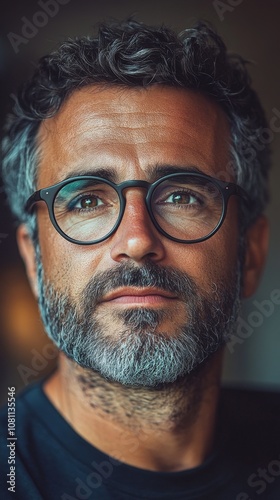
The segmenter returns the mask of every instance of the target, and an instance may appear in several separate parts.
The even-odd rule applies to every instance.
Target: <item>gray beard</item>
[[[73,303],[68,294],[59,292],[44,276],[41,260],[37,254],[39,301],[39,307],[46,332],[50,338],[65,355],[83,367],[98,373],[106,379],[128,386],[153,388],[172,383],[190,374],[229,340],[236,323],[240,307],[240,272],[239,268],[228,281],[230,286],[225,287],[225,283],[213,284],[211,294],[203,294],[188,275],[172,268],[159,266],[149,262],[141,267],[136,267],[130,264],[121,264],[113,269],[95,275],[84,289],[78,304]],[[120,312],[110,311],[111,332],[105,326],[107,322],[96,310],[96,304],[106,294],[121,286],[156,287],[178,296],[184,302],[187,320],[187,324],[175,325],[172,334],[160,331],[160,325],[163,319],[168,317],[168,311],[150,309],[145,307],[128,309]],[[121,331],[113,331],[114,324],[123,324]]]

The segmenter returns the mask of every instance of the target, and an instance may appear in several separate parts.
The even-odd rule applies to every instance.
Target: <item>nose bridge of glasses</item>
[[[147,194],[151,185],[149,182],[142,180],[129,180],[125,181],[117,186],[117,190],[120,196],[121,202],[121,208],[120,206],[121,214],[121,218],[122,220],[127,203],[127,197],[125,192],[127,191],[130,193],[131,188],[139,190],[145,190],[145,193],[138,192],[135,198],[132,191],[132,196],[129,194],[130,204],[134,205],[138,200],[142,199],[149,214],[150,214],[150,210],[147,201]]]
[[[124,191],[131,188],[143,188],[147,190],[148,190],[151,184],[146,181],[140,180],[130,180],[126,181],[122,182],[124,183],[119,184],[118,189],[119,187],[120,192],[123,194]]]
[[[149,189],[151,185],[149,182],[142,180],[128,180],[118,185],[118,191],[121,196],[124,205],[126,204],[126,200],[125,191],[129,190],[132,188],[138,188],[146,190],[147,193]],[[146,194],[144,198],[142,199],[147,199],[147,194]]]

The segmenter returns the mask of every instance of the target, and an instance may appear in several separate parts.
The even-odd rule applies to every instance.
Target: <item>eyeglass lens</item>
[[[201,177],[180,175],[163,180],[154,188],[150,202],[151,210],[156,221],[162,230],[172,237],[185,241],[198,239],[208,236],[217,226],[222,216],[223,210],[223,197],[219,188],[209,180]],[[66,235],[77,241],[86,243],[100,240],[110,233],[118,221],[120,213],[120,201],[118,193],[115,188],[103,181],[89,180],[75,180],[68,183],[59,190],[54,201],[54,214],[57,224]]]

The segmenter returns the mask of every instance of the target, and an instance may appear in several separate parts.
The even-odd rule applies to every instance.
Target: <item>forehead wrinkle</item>
[[[94,131],[97,140],[99,136],[104,140],[105,136],[113,130],[116,135],[114,139],[110,136],[110,141],[117,141],[122,131],[126,134],[143,130],[143,124],[146,128],[157,126],[157,135],[161,136],[161,125],[166,129],[181,128],[183,139],[186,123],[190,126],[208,128],[201,113],[195,116],[183,107],[176,110],[176,128],[173,123],[174,115],[173,109],[169,102],[168,98],[164,96],[165,107],[161,102],[159,107],[156,99],[149,100],[149,108],[144,111],[136,107],[131,96],[135,92],[143,99],[145,105],[145,96],[152,92],[152,88],[144,93],[134,89],[127,90],[111,89],[112,100],[103,102],[102,97],[102,91],[96,92],[97,88],[91,89],[87,88],[75,92],[65,101],[56,115],[44,121],[44,125],[50,124],[49,133],[59,139],[59,127],[66,129],[69,140],[76,136],[77,128],[79,129],[79,134],[86,137]],[[221,120],[225,122],[227,118],[221,108],[200,93],[199,98],[203,103],[204,114],[211,112],[211,120],[213,124]],[[96,100],[96,106],[83,102],[84,94],[92,93],[93,89]],[[182,91],[176,90],[182,96]],[[98,108],[96,113],[94,107]]]
[[[174,109],[174,99],[169,100],[169,92],[158,100],[151,89],[142,92],[134,89],[126,89],[121,96],[119,92],[109,92],[109,100],[107,88],[105,101],[100,92],[86,100],[89,97],[84,88],[84,97],[79,90],[66,100],[56,115],[42,122],[40,132],[41,143],[48,159],[55,162],[54,177],[66,175],[69,169],[88,169],[93,165],[110,166],[116,162],[124,174],[132,178],[134,167],[140,170],[140,175],[146,176],[150,168],[149,143],[153,144],[155,161],[171,163],[182,163],[182,159],[194,161],[202,168],[206,166],[215,167],[217,158],[216,149],[221,143],[225,144],[226,123],[227,119],[222,109],[199,93],[200,106],[199,113],[195,113],[197,95],[188,100],[182,97],[186,91],[176,89],[176,100]],[[145,111],[141,111],[141,99],[145,105],[145,96],[147,96]],[[47,162],[43,159],[44,169],[48,168]],[[227,159],[224,152],[220,160]],[[211,122],[206,118],[211,114]],[[60,166],[64,167],[60,173]]]

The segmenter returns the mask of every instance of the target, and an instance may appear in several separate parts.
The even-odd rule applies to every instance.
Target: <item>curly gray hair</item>
[[[228,117],[231,128],[231,164],[226,167],[234,174],[236,182],[246,190],[251,200],[250,207],[241,206],[242,218],[242,227],[248,227],[263,211],[268,199],[268,173],[270,162],[269,148],[267,144],[260,148],[256,148],[256,142],[267,125],[262,107],[256,94],[252,88],[245,61],[240,57],[228,54],[222,40],[206,23],[202,22],[178,35],[165,26],[157,27],[148,26],[130,19],[124,22],[101,24],[96,37],[82,37],[66,41],[54,52],[42,58],[32,79],[22,87],[12,113],[7,120],[3,142],[3,180],[12,211],[20,223],[25,221],[33,232],[36,225],[34,215],[27,215],[24,209],[26,201],[36,188],[36,175],[39,158],[36,137],[41,121],[56,114],[64,100],[75,90],[90,84],[120,85],[127,87],[147,87],[156,83],[189,89],[195,89],[211,97],[220,105]],[[220,173],[222,177],[230,173],[225,171]]]

